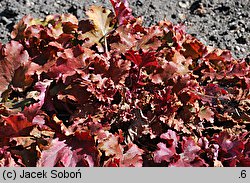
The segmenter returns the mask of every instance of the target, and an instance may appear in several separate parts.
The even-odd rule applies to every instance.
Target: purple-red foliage
[[[183,26],[164,21],[150,27],[143,27],[141,18],[134,18],[126,0],[111,0],[114,12],[101,7],[92,6],[87,12],[88,19],[79,21],[72,14],[48,15],[44,20],[25,16],[13,29],[11,42],[0,46],[0,166],[101,166],[122,167],[167,166],[195,167],[208,166],[250,166],[250,142],[249,138],[250,110],[250,65],[243,59],[238,61],[232,57],[229,51],[212,48],[204,45],[198,40],[185,32]]]

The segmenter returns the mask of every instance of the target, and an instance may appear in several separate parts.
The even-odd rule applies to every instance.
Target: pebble
[[[54,2],[54,6],[57,7],[59,7],[59,4],[56,2]]]
[[[13,21],[11,21],[7,18],[4,16],[2,16],[1,19],[4,24],[9,24]]]
[[[230,45],[226,45],[226,49],[229,50],[233,49],[232,48],[232,46]]]
[[[240,36],[241,38],[242,34],[240,30],[238,30],[237,29],[236,34],[239,38]]]
[[[235,46],[235,50],[240,51],[241,51],[241,48],[239,46]]]
[[[239,30],[243,33],[245,32],[245,28],[243,27]]]
[[[144,4],[139,0],[137,0],[136,3],[137,6],[142,6]]]
[[[181,20],[185,20],[186,19],[186,15],[182,13],[179,13],[178,16]]]
[[[30,0],[25,0],[24,3],[26,6],[31,6],[31,4]]]
[[[238,25],[245,25],[245,21],[241,20],[239,20],[238,23]]]
[[[236,30],[238,28],[238,24],[237,26],[236,22],[233,22],[229,24],[229,29],[232,30]]]
[[[230,35],[226,35],[222,38],[224,38],[224,40],[228,41],[232,39]]]
[[[250,28],[250,23],[249,21],[246,25],[247,28]]]
[[[219,48],[225,50],[226,48],[225,44],[223,43],[219,43]]]
[[[46,15],[49,15],[49,12],[46,10],[42,11],[40,12],[42,12]]]
[[[188,8],[189,6],[189,2],[187,1],[181,1],[178,3],[181,8]]]
[[[240,48],[241,52],[244,52],[242,53],[246,52],[245,48],[241,48],[241,50]]]

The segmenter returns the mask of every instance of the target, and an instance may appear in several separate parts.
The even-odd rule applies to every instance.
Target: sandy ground
[[[223,49],[231,50],[233,55],[237,58],[250,58],[250,0],[156,0],[128,0],[135,16],[143,16],[145,25],[149,26],[154,24],[165,18],[175,23],[183,23],[187,26],[186,31],[196,37],[207,45],[209,45]],[[64,13],[72,13],[80,19],[85,18],[85,9],[91,5],[97,4],[111,8],[110,2],[106,0],[27,0],[0,0],[0,41],[5,44],[10,38],[10,33],[13,28],[14,24],[18,22],[24,15],[30,14],[35,17],[44,18],[47,14]]]

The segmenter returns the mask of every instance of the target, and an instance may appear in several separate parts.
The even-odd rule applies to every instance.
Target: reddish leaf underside
[[[15,41],[11,41],[1,48],[0,61],[0,96],[6,90],[7,90],[13,79],[17,79],[17,77],[20,75],[16,73],[18,68],[21,66],[23,66],[28,62],[29,56],[26,50],[24,50],[23,45]],[[15,84],[19,85],[20,83],[14,81],[14,85]]]
[[[170,22],[164,21],[150,27],[143,27],[142,18],[134,18],[126,0],[111,0],[114,12],[99,6],[92,6],[86,12],[88,18],[78,22],[77,18],[71,14],[49,15],[43,19],[36,19],[26,15],[15,27],[11,35],[13,40],[4,45],[0,44],[0,93],[1,97],[0,110],[0,166],[93,166],[116,167],[166,166],[184,167],[223,166],[249,166],[249,119],[250,99],[249,95],[250,81],[250,67],[247,59],[237,60],[233,58],[229,51],[209,47],[185,32],[183,25],[174,25]]]

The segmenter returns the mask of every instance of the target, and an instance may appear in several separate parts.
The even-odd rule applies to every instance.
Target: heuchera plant
[[[208,47],[195,38],[186,33],[182,25],[174,25],[166,20],[150,27],[143,27],[142,18],[134,18],[126,0],[111,0],[114,11],[97,6],[92,6],[86,12],[88,19],[79,21],[72,14],[50,15],[43,19],[37,19],[26,15],[14,28],[11,34],[12,40],[8,43],[0,46],[0,93],[1,97],[0,110],[0,166],[20,166],[25,167],[34,166],[45,167],[62,166],[141,167],[164,166],[193,167],[250,166],[250,142],[249,138],[250,112],[250,65],[243,59],[237,60],[232,57],[229,51]]]

